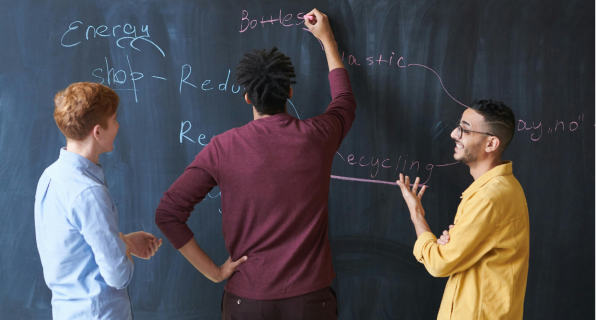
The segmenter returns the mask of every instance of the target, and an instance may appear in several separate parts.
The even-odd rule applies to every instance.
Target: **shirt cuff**
[[[340,83],[349,82],[349,75],[348,71],[344,68],[336,68],[329,72],[328,77],[329,82],[333,85],[333,84]]]
[[[422,256],[422,251],[425,245],[429,242],[435,242],[438,240],[432,232],[423,232],[418,238],[414,246],[414,250],[413,252],[415,257],[419,262],[424,263],[423,254]]]
[[[168,238],[177,251],[178,250],[185,245],[194,237],[194,233],[187,227],[185,228],[180,228],[180,230],[176,230],[177,234],[176,235],[172,235]]]
[[[344,68],[336,68],[329,72],[328,77],[330,85],[330,88],[332,99],[334,99],[340,94],[346,92],[352,92],[350,80],[348,71]]]

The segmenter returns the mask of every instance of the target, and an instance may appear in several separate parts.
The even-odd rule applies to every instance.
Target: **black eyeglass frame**
[[[464,129],[460,123],[457,127],[458,131],[458,135],[459,135],[458,139],[461,139],[463,136],[463,132],[468,133],[473,132],[471,133],[476,133],[485,134],[491,136],[496,136],[496,135],[489,133],[485,132],[471,131],[473,130]]]

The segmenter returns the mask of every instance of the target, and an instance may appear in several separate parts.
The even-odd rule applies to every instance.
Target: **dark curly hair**
[[[279,113],[284,112],[286,101],[289,95],[290,85],[297,83],[290,78],[295,78],[294,68],[291,63],[290,58],[278,51],[277,47],[274,47],[269,50],[254,50],[254,54],[249,53],[245,53],[237,69],[237,82],[241,85],[245,87],[245,91],[259,114],[264,114],[273,115]]]
[[[495,101],[491,99],[487,99],[479,100],[475,99],[472,103],[470,107],[476,111],[484,117],[484,121],[491,133],[498,137],[501,143],[501,150],[504,151],[511,141],[514,135],[515,123],[515,119],[513,111],[501,101]]]

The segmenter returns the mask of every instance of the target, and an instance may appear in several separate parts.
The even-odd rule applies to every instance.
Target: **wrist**
[[[412,221],[414,225],[417,237],[426,232],[430,232],[431,231],[423,215],[418,215],[414,217],[412,217]]]
[[[425,212],[423,208],[421,207],[415,207],[417,208],[413,208],[410,212],[412,221],[416,220],[420,220],[420,219],[424,220],[425,218]]]
[[[127,237],[127,235],[124,235],[121,231],[119,234],[120,239],[125,243],[126,247],[125,251],[125,255],[132,261],[132,256],[131,247],[129,244]]]
[[[334,38],[333,36],[326,36],[328,37],[323,37],[320,39],[324,46],[327,48],[337,47],[337,43]]]
[[[212,278],[211,280],[215,283],[220,283],[222,280],[223,282],[223,272],[222,268],[214,264],[213,263],[214,268],[212,274]]]
[[[119,234],[120,239],[128,245],[128,242],[127,235],[126,235],[121,232]]]

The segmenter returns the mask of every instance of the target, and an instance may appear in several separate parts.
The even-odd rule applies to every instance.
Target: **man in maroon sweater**
[[[156,223],[173,245],[205,276],[216,283],[227,279],[222,305],[222,319],[337,319],[337,302],[330,285],[334,277],[328,233],[328,195],[333,157],[354,121],[356,107],[348,74],[343,65],[327,17],[315,9],[309,13],[314,19],[305,19],[305,24],[324,45],[329,67],[329,77],[332,100],[324,114],[302,121],[287,113],[286,100],[292,96],[291,78],[295,76],[290,60],[275,48],[245,55],[238,68],[238,82],[246,88],[245,100],[253,106],[254,121],[214,137],[164,195],[156,213]],[[230,258],[219,268],[196,242],[186,222],[194,208],[216,185],[220,187],[222,200],[223,232]]]

